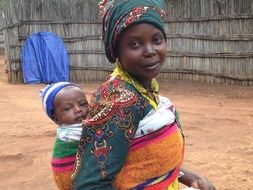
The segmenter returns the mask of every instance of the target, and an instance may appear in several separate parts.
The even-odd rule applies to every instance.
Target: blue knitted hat
[[[48,85],[43,89],[41,89],[40,95],[42,99],[42,105],[44,110],[51,120],[54,113],[54,99],[57,93],[63,88],[67,86],[74,85],[72,86],[76,86],[78,85],[68,82],[57,82],[59,83],[55,83]]]

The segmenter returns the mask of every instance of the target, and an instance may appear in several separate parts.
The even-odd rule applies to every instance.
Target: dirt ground
[[[166,82],[161,82],[161,94],[170,98],[179,111],[184,128],[186,138],[185,157],[184,165],[193,170],[207,177],[215,185],[218,190],[253,190],[253,184],[253,87],[248,87],[202,84],[177,81],[168,81]],[[37,85],[9,84],[5,73],[4,56],[0,56],[0,151],[0,168],[1,190],[52,190],[56,189],[51,176],[50,165],[51,154],[55,133],[55,126],[53,122],[48,119],[42,109],[39,93],[39,89],[44,88],[43,84]],[[100,83],[86,83],[81,85],[89,96]]]

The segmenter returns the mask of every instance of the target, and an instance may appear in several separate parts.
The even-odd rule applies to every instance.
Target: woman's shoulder
[[[110,78],[110,79],[104,82],[95,92],[93,96],[94,99],[90,100],[93,101],[107,103],[121,103],[128,102],[137,98],[138,95],[134,88],[126,82],[117,78]]]
[[[128,107],[135,106],[137,103],[139,106],[140,96],[133,87],[126,82],[117,78],[110,78],[110,79],[103,83],[95,92],[90,100],[89,109],[90,110],[88,118],[86,121],[96,120],[96,122],[105,120],[106,118],[112,114],[120,107]]]

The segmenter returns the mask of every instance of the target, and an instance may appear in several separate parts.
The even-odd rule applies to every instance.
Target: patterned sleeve
[[[122,167],[126,159],[128,152],[130,139],[134,134],[141,118],[143,114],[143,105],[138,95],[128,88],[125,83],[123,84],[115,81],[111,84],[107,84],[103,86],[98,90],[90,104],[90,114],[88,118],[85,122],[85,127],[83,130],[82,136],[77,155],[76,165],[72,177],[73,189],[78,190],[105,190],[114,189],[113,184],[115,177]]]

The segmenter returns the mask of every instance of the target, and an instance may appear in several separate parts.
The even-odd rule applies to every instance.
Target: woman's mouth
[[[154,63],[146,64],[143,66],[145,69],[152,70],[157,68],[159,64],[160,63],[156,62]]]

